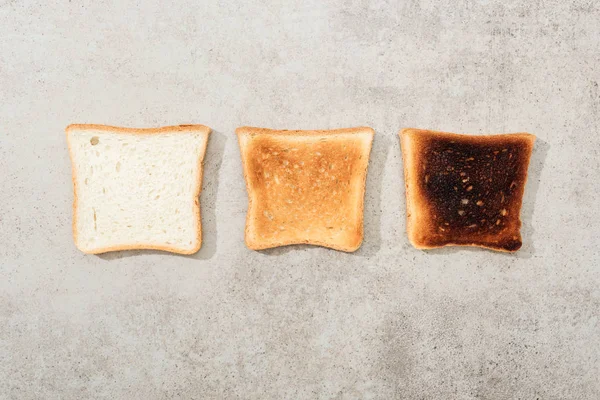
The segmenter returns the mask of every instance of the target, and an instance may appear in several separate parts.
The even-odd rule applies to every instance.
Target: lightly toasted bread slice
[[[415,248],[428,249],[445,246],[477,246],[499,251],[514,252],[522,246],[520,212],[530,158],[536,136],[526,133],[491,135],[465,135],[417,129],[403,129],[400,133],[405,179],[407,210],[407,230],[409,239]]]
[[[201,125],[184,125],[147,129],[124,128],[101,125],[75,124],[65,128],[72,165],[74,191],[73,214],[73,231],[75,244],[84,253],[93,254],[130,249],[154,249],[183,254],[193,254],[201,248],[201,226],[199,202],[203,169],[202,165],[211,128]]]
[[[369,156],[375,130],[366,127],[330,130],[277,130],[249,127],[241,127],[236,130],[241,151],[244,173],[249,199],[245,233],[245,240],[248,248],[256,250],[295,244],[312,244],[352,253],[359,248],[363,239],[363,213],[365,185]]]

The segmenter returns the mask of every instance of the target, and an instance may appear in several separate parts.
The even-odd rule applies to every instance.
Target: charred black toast
[[[404,165],[407,205],[407,228],[409,239],[416,248],[427,249],[451,245],[466,246],[479,246],[499,251],[514,252],[522,246],[520,212],[530,158],[536,136],[524,133],[493,135],[466,135],[415,129],[403,129],[400,134]]]

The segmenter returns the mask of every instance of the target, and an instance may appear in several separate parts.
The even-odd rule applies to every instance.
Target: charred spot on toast
[[[419,191],[426,205],[427,220],[429,228],[428,243],[433,246],[442,246],[447,244],[468,245],[479,245],[511,251],[516,251],[521,247],[520,224],[519,215],[531,149],[525,139],[514,136],[504,135],[497,137],[475,137],[425,133],[418,136],[418,150],[417,163],[414,167]]]

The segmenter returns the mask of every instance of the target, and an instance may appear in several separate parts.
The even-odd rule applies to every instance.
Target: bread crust
[[[368,163],[374,132],[372,128],[367,127],[347,128],[331,130],[277,130],[244,126],[236,129],[242,157],[243,171],[249,200],[245,231],[245,242],[248,248],[255,250],[261,250],[276,247],[298,244],[305,244],[322,246],[345,252],[353,252],[359,248],[363,239],[363,220],[365,187]],[[262,209],[259,198],[267,189],[268,183],[259,184],[253,173],[257,172],[252,164],[253,160],[252,154],[255,150],[250,149],[250,139],[256,137],[273,138],[275,145],[290,144],[289,140],[304,138],[320,137],[324,139],[333,138],[342,142],[344,135],[348,135],[349,140],[347,145],[353,146],[356,154],[361,154],[357,161],[353,163],[358,170],[355,179],[360,178],[355,192],[351,192],[346,196],[357,196],[358,203],[355,210],[356,219],[355,224],[356,231],[341,240],[328,240],[319,234],[302,237],[292,234],[279,240],[259,238],[254,231],[265,226],[256,221]],[[307,170],[307,174],[314,177],[315,169],[314,161],[302,154],[297,160]],[[367,134],[369,139],[367,145],[351,143],[349,139],[358,134]],[[331,152],[332,158],[344,156],[344,160],[348,160],[349,155]],[[307,194],[309,202],[319,195],[318,191]],[[290,205],[289,210],[279,210],[281,214],[287,211],[295,216],[299,210],[294,211]],[[290,189],[282,188],[281,193],[293,196]],[[344,178],[349,182],[354,178],[349,172]],[[309,146],[298,143],[297,147],[306,150]],[[289,225],[292,230],[297,228],[298,223]],[[277,162],[282,161],[282,156],[274,156]],[[323,217],[312,216],[312,222]],[[366,153],[365,160],[362,160],[362,152]],[[336,226],[327,229],[335,229],[340,227]]]
[[[203,175],[203,156],[198,161],[198,173],[197,186],[194,191],[194,212],[197,223],[197,245],[190,250],[183,250],[177,247],[171,246],[160,246],[144,243],[137,243],[120,246],[115,246],[95,249],[91,251],[83,250],[79,244],[77,229],[77,212],[78,198],[77,171],[74,161],[74,157],[71,144],[69,137],[70,132],[74,130],[97,130],[122,134],[160,134],[195,131],[206,133],[210,138],[211,128],[200,124],[167,126],[155,128],[138,128],[120,127],[98,124],[70,124],[65,129],[67,144],[71,161],[73,189],[74,196],[72,210],[73,219],[72,228],[75,245],[81,251],[86,254],[99,254],[108,252],[128,250],[157,250],[186,255],[193,254],[200,250],[202,242],[201,212],[199,202],[199,197],[201,192]],[[203,151],[205,156],[208,140],[206,140]]]
[[[475,246],[503,252],[515,252],[522,246],[520,212],[524,190],[526,184],[529,161],[535,140],[535,136],[528,133],[520,133],[489,135],[466,135],[409,128],[399,131],[404,164],[407,216],[407,234],[414,247],[420,249],[430,249],[447,246]],[[501,192],[512,190],[512,199],[502,206],[502,215],[507,218],[499,218],[504,226],[500,232],[475,228],[474,233],[452,233],[452,228],[447,230],[435,220],[441,204],[451,210],[455,207],[460,208],[454,204],[445,204],[443,199],[429,199],[424,189],[426,184],[420,177],[426,167],[431,169],[431,161],[427,160],[431,144],[442,141],[465,146],[478,146],[482,148],[499,148],[511,146],[519,151],[519,155],[513,160],[516,170],[509,188],[501,188]],[[492,161],[488,159],[486,167],[489,171]],[[448,168],[455,169],[456,165],[448,165]],[[465,195],[479,194],[475,191]],[[482,198],[482,204],[488,199]],[[460,182],[454,188],[460,187]]]

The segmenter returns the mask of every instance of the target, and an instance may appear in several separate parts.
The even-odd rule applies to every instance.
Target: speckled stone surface
[[[220,2],[23,1],[3,0],[0,5],[0,399],[567,399],[600,399],[600,138],[600,5],[593,1],[368,1]],[[91,257],[76,251],[71,234],[72,187],[64,127],[73,122],[143,127],[202,122],[215,130],[208,147],[202,197],[204,247],[194,257],[139,250]],[[252,253],[242,243],[247,201],[235,131],[240,124],[293,129],[322,129],[366,125],[376,130],[367,185],[364,244],[354,255],[304,245]],[[538,135],[522,212],[524,244],[516,256],[475,249],[414,250],[406,239],[402,166],[397,131],[406,126],[467,133],[530,132]]]

